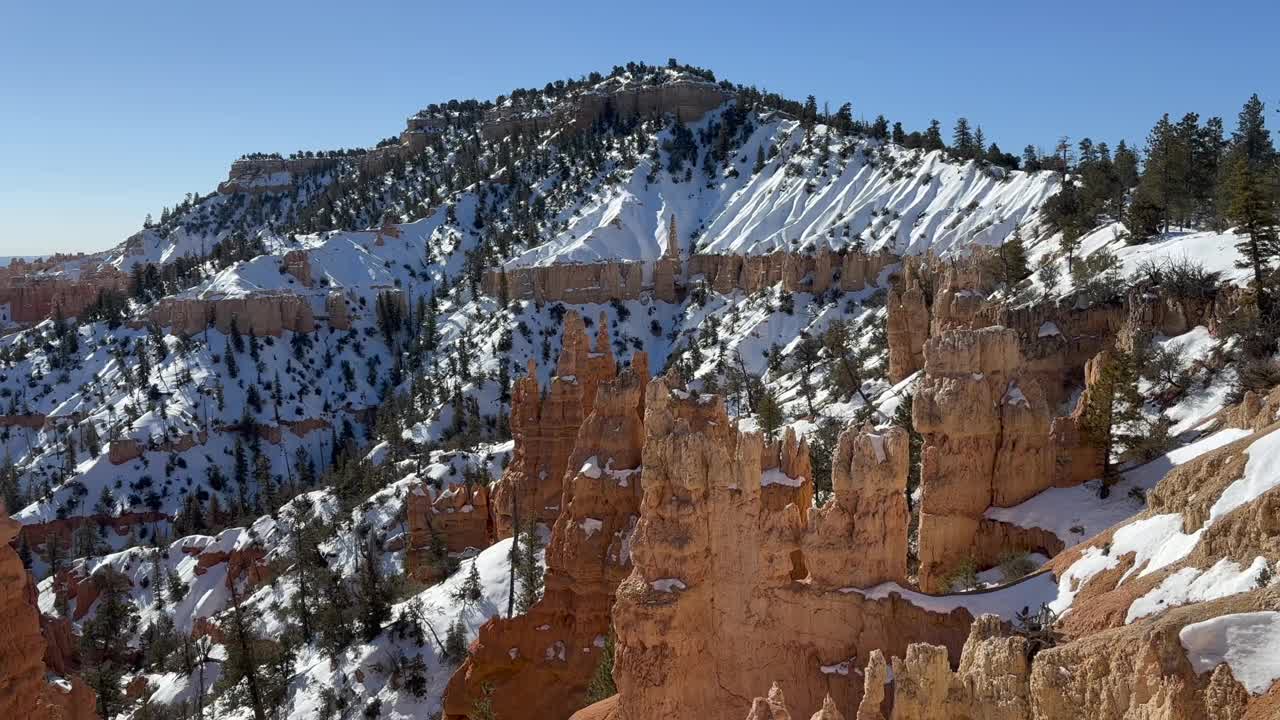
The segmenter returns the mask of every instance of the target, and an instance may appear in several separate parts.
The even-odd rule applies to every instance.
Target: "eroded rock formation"
[[[833,505],[811,520],[809,480],[761,469],[795,467],[776,446],[729,423],[721,397],[690,395],[670,376],[652,380],[646,393],[641,511],[631,542],[634,570],[619,589],[613,617],[618,640],[614,677],[620,691],[616,713],[627,720],[661,717],[743,718],[756,691],[776,681],[785,689],[797,717],[819,712],[828,693],[842,709],[856,706],[863,684],[848,668],[861,666],[875,647],[901,653],[913,639],[931,638],[959,652],[971,618],[963,609],[948,615],[930,613],[892,594],[878,601],[839,583],[855,580],[871,582],[903,573],[902,565],[873,548],[854,548],[860,532],[890,531],[902,522],[901,546],[905,558],[905,526],[899,507],[870,507],[905,482],[905,439],[895,432],[878,440],[865,436],[842,439],[840,488]],[[850,556],[828,569],[841,542]],[[867,568],[857,567],[866,553]],[[884,461],[876,448],[883,441]]]
[[[19,529],[18,523],[10,519],[6,510],[0,502],[0,620],[4,623],[3,638],[0,642],[0,717],[39,720],[67,720],[94,717],[94,695],[76,676],[67,678],[47,675],[54,670],[46,665],[47,646],[35,600],[35,592],[29,576],[17,554],[10,546]]]
[[[211,325],[224,333],[229,332],[234,322],[240,332],[247,334],[279,336],[285,330],[296,332],[313,332],[316,328],[315,317],[309,301],[300,295],[285,293],[257,293],[245,296],[217,298],[183,297],[172,297],[161,300],[150,313],[151,321],[175,334],[194,334],[202,332]]]
[[[598,385],[616,375],[616,364],[608,338],[606,318],[602,315],[598,324],[596,346],[593,351],[582,318],[574,311],[565,314],[561,356],[545,397],[540,393],[534,362],[530,361],[528,374],[514,383],[510,424],[515,443],[512,461],[495,487],[492,500],[498,538],[509,536],[518,519],[520,526],[532,521],[553,524],[560,513],[563,479],[579,428],[594,406]]]
[[[1016,332],[998,327],[974,331],[952,330],[929,339],[925,348],[925,374],[916,392],[913,407],[913,424],[924,437],[921,474],[920,547],[919,587],[928,593],[947,590],[948,577],[966,558],[989,568],[1000,558],[973,557],[982,516],[990,506],[1009,507],[1022,502],[1050,486],[1054,478],[1055,454],[1050,442],[1050,412],[1038,383],[1022,374],[1023,361]]]
[[[590,416],[581,424],[563,480],[563,509],[556,520],[548,550],[544,596],[527,613],[510,619],[497,617],[484,624],[465,664],[453,675],[445,695],[445,716],[465,718],[484,685],[493,687],[492,702],[497,717],[564,717],[585,703],[587,685],[600,660],[610,628],[610,612],[617,587],[632,569],[628,544],[639,513],[641,451],[643,440],[644,391],[647,380],[647,357],[642,353],[633,356],[631,366],[615,379],[601,383]]]

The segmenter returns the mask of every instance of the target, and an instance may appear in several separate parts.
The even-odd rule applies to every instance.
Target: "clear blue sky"
[[[242,152],[368,145],[400,130],[405,117],[426,104],[455,97],[487,97],[636,60],[662,64],[669,57],[713,69],[719,76],[801,97],[811,93],[834,107],[848,99],[860,115],[883,114],[916,129],[935,116],[949,129],[955,117],[966,115],[1008,151],[1032,143],[1049,147],[1059,135],[1139,143],[1161,112],[1223,115],[1229,127],[1250,92],[1262,94],[1272,127],[1280,126],[1280,57],[1277,51],[1280,12],[1274,0],[1225,0],[1215,3],[1079,0],[1073,3],[952,1],[684,2],[326,2],[49,2],[8,0],[0,5],[0,256],[110,247],[188,191],[211,191]]]

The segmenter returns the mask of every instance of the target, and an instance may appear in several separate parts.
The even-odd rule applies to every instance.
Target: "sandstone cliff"
[[[520,525],[532,521],[552,524],[560,514],[563,479],[579,428],[594,406],[598,385],[616,374],[616,364],[608,338],[606,318],[602,315],[597,327],[596,347],[592,350],[582,318],[575,311],[565,314],[561,356],[545,397],[541,394],[532,360],[527,375],[516,381],[513,393],[510,426],[516,444],[512,460],[495,487],[492,500],[498,538],[510,536],[518,513]]]
[[[966,559],[990,568],[999,557],[973,557],[981,546],[977,537],[984,512],[992,506],[1008,507],[1020,503],[1053,484],[1056,456],[1050,442],[1050,413],[1038,382],[1021,374],[1024,364],[1016,332],[999,327],[973,331],[953,330],[928,339],[925,350],[925,374],[914,397],[913,423],[926,442],[922,454],[919,547],[919,587],[928,593],[948,590],[948,576]]]
[[[563,508],[555,523],[548,552],[544,595],[526,614],[509,619],[496,617],[483,626],[466,662],[453,676],[445,694],[445,716],[466,718],[483,686],[493,687],[493,708],[498,717],[565,717],[585,703],[587,685],[600,660],[610,628],[610,613],[616,589],[632,567],[628,543],[639,513],[641,451],[643,440],[643,397],[647,376],[647,356],[637,353],[629,368],[615,379],[601,383],[591,412],[579,429],[564,477]]]
[[[721,397],[690,395],[671,377],[652,380],[646,391],[641,513],[630,543],[634,569],[619,589],[613,617],[618,639],[614,676],[620,692],[615,712],[628,720],[661,717],[741,718],[749,711],[755,692],[775,681],[784,687],[798,717],[818,712],[829,693],[839,707],[852,707],[862,695],[862,683],[848,669],[861,666],[876,647],[901,654],[913,640],[931,638],[959,651],[971,618],[963,609],[949,614],[931,613],[894,595],[876,601],[839,584],[899,577],[905,572],[905,509],[893,496],[905,483],[906,438],[895,430],[884,436],[850,433],[840,442],[837,497],[827,509],[810,511],[810,479],[789,476],[784,468],[801,466],[785,457],[785,443],[766,443],[758,434],[739,432],[727,417]],[[890,534],[886,549],[854,546],[862,537],[881,532]]]
[[[64,678],[46,674],[52,670],[46,664],[47,646],[31,580],[17,554],[9,545],[17,535],[19,524],[9,518],[6,511],[0,503],[0,616],[5,628],[0,641],[0,717],[39,720],[68,720],[94,717],[94,694],[76,677]],[[70,649],[59,647],[60,652]]]

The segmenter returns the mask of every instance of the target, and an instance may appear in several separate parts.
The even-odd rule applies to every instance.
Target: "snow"
[[[880,600],[896,595],[918,607],[934,613],[947,614],[962,607],[975,617],[988,613],[995,614],[1006,620],[1012,620],[1023,608],[1037,609],[1043,604],[1052,601],[1057,594],[1057,586],[1051,573],[1041,572],[1027,577],[1017,582],[992,590],[943,595],[929,595],[904,588],[893,582],[884,583],[868,589],[842,588],[840,592],[855,593],[872,600]]]
[[[829,665],[820,665],[820,671],[825,674],[834,674],[844,676],[849,675],[855,661],[854,657],[841,662]]]
[[[599,479],[602,475],[597,456],[590,456],[584,463],[579,472],[582,475],[592,479]]]
[[[1280,674],[1280,612],[1260,611],[1225,615],[1183,627],[1179,633],[1179,639],[1193,668],[1201,674],[1212,670],[1223,662],[1229,666],[1235,679],[1241,683],[1250,694],[1258,695],[1267,691]]]
[[[1037,337],[1041,338],[1062,335],[1057,325],[1051,321],[1046,321],[1040,326]]]
[[[1264,493],[1280,484],[1280,432],[1271,432],[1259,438],[1245,450],[1248,460],[1242,477],[1230,484],[1211,507],[1207,524],[1211,523],[1260,496]]]
[[[804,477],[792,478],[784,473],[781,469],[776,468],[772,468],[763,472],[760,483],[762,487],[772,485],[778,485],[790,487],[799,487],[803,485],[806,479]]]
[[[665,593],[670,593],[676,590],[685,590],[686,586],[684,582],[677,578],[663,578],[650,582],[651,586],[654,590]]]
[[[1161,584],[1133,602],[1130,606],[1126,618],[1126,623],[1160,612],[1171,607],[1210,600],[1252,590],[1258,587],[1259,578],[1270,565],[1264,557],[1258,556],[1249,567],[1243,569],[1236,563],[1227,558],[1219,559],[1210,569],[1205,571],[1192,567],[1183,568],[1166,578]]]
[[[1015,381],[1009,385],[1009,386],[1003,398],[1003,403],[1009,405],[1022,405],[1029,408],[1030,404],[1028,400]]]
[[[603,521],[593,518],[585,518],[578,524],[585,533],[587,538],[589,538],[597,532],[601,531],[603,527]]]
[[[1227,428],[1173,450],[1151,462],[1123,473],[1122,479],[1114,485],[1108,498],[1098,499],[1095,482],[1068,488],[1050,488],[1020,504],[1009,508],[991,507],[984,513],[984,517],[1026,528],[1039,528],[1052,532],[1069,545],[1094,535],[1127,519],[1141,510],[1141,505],[1128,495],[1133,488],[1149,492],[1172,468],[1251,434],[1247,430]]]

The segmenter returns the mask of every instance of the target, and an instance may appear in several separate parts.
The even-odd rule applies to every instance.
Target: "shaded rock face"
[[[61,684],[56,684],[45,674],[51,670],[45,663],[47,647],[30,577],[17,554],[9,545],[18,533],[18,523],[10,519],[0,503],[0,618],[4,627],[3,638],[0,642],[0,717],[44,720],[94,717],[94,695],[78,678],[73,677]],[[58,648],[54,655],[60,659],[69,648]]]
[[[835,254],[825,247],[817,254],[781,252],[762,255],[730,255],[702,254],[692,255],[684,268],[679,256],[668,254],[653,262],[564,263],[546,266],[507,268],[494,268],[486,271],[482,284],[484,293],[498,298],[505,292],[508,298],[543,302],[594,303],[638,299],[646,292],[665,302],[677,302],[685,289],[686,279],[700,277],[711,289],[724,294],[736,291],[755,292],[781,284],[783,291],[822,293],[833,287],[846,291],[856,291],[874,285],[884,269],[899,259],[885,252],[871,254],[854,252]],[[646,269],[652,265],[652,281],[645,281]]]
[[[524,107],[497,108],[489,112],[480,129],[481,135],[488,140],[494,140],[518,133],[535,132],[552,127],[580,130],[589,128],[610,107],[621,116],[674,114],[686,123],[695,121],[730,98],[730,94],[713,83],[688,80],[678,80],[661,84],[614,91],[590,92],[578,96],[549,112],[533,113]]]
[[[1000,327],[974,331],[952,330],[931,338],[926,344],[925,375],[917,389],[913,405],[913,423],[924,438],[921,475],[922,493],[919,536],[920,556],[919,586],[926,592],[946,591],[948,576],[968,557],[989,567],[999,559],[973,557],[979,525],[988,506],[1015,506],[1050,486],[1054,478],[1055,454],[1050,442],[1050,412],[1038,383],[1022,374],[1023,361],[1016,332]]]
[[[229,332],[233,319],[240,332],[259,336],[268,335],[279,337],[284,330],[296,332],[313,332],[316,328],[314,314],[308,300],[298,295],[283,293],[263,293],[241,297],[217,298],[165,298],[151,311],[150,320],[160,326],[169,328],[173,334],[194,334],[202,332],[211,325],[224,333]]]
[[[803,540],[803,553],[811,582],[818,586],[831,588],[866,587],[890,581],[905,585],[907,581],[907,541],[909,514],[906,498],[906,484],[909,465],[909,436],[905,429],[894,427],[878,433],[869,427],[858,433],[847,431],[839,437],[832,468],[833,500],[822,507],[810,511],[808,532]]]
[[[510,619],[494,618],[482,627],[467,662],[453,675],[445,694],[445,712],[448,717],[465,718],[485,685],[492,685],[494,710],[498,717],[565,717],[585,704],[588,683],[600,661],[610,629],[610,612],[617,587],[632,569],[628,543],[639,512],[644,390],[647,379],[647,358],[642,352],[633,357],[631,367],[612,380],[601,383],[592,411],[580,427],[563,481],[563,507],[555,524],[548,549],[544,596],[527,613]]]
[[[438,541],[448,553],[459,553],[471,548],[483,549],[493,541],[494,526],[490,502],[490,491],[487,485],[459,482],[450,484],[434,499],[426,488],[413,488],[406,500],[406,517],[408,529],[405,563],[406,574],[419,582],[427,583],[441,578],[441,569],[435,562],[435,546]]]
[[[840,709],[856,706],[863,684],[849,668],[859,668],[873,648],[902,653],[913,640],[929,638],[958,652],[972,618],[964,610],[946,615],[929,613],[894,596],[872,601],[840,583],[861,580],[870,583],[904,574],[906,533],[900,507],[871,507],[906,480],[906,438],[893,433],[879,441],[863,436],[842,438],[837,472],[843,474],[833,505],[811,513],[809,483],[786,472],[804,465],[787,457],[787,441],[766,444],[758,434],[740,432],[728,420],[721,397],[689,395],[673,377],[652,380],[646,392],[641,507],[630,547],[635,568],[619,589],[613,617],[617,638],[614,677],[619,689],[617,716],[631,720],[661,717],[740,718],[750,711],[754,694],[775,681],[785,688],[795,717],[807,717],[820,710],[828,693]],[[874,547],[849,553],[861,533],[890,532],[901,523],[901,559],[880,556]],[[866,553],[866,568],[835,555],[840,545],[856,560]],[[882,441],[886,452],[882,462],[875,446]]]
[[[924,367],[924,346],[929,334],[929,311],[924,290],[910,269],[914,266],[908,262],[904,278],[889,291],[887,301],[886,333],[888,348],[888,376],[891,383],[898,383]]]
[[[0,307],[7,306],[6,320],[21,325],[31,325],[53,317],[59,312],[66,318],[78,317],[97,300],[103,291],[126,294],[131,286],[129,276],[108,265],[93,268],[83,267],[73,276],[58,273],[65,262],[78,260],[75,256],[57,255],[47,260],[30,262],[16,260],[7,267],[0,269]],[[81,264],[88,265],[91,261],[85,259]]]
[[[1070,487],[1104,475],[1106,463],[1106,447],[1090,440],[1085,427],[1085,414],[1095,394],[1094,389],[1101,379],[1101,374],[1111,357],[1110,352],[1102,351],[1085,364],[1085,387],[1071,414],[1052,419],[1051,436],[1056,455],[1054,485],[1058,487]]]
[[[895,255],[884,252],[870,254],[857,252],[836,254],[825,247],[816,254],[781,252],[759,255],[724,255],[708,254],[694,255],[690,258],[688,272],[691,277],[701,275],[714,291],[727,294],[734,291],[755,292],[781,283],[784,291],[822,293],[834,286],[846,291],[858,291],[875,284],[882,270],[899,260]]]
[[[563,479],[579,428],[594,406],[599,385],[616,374],[616,363],[609,342],[606,318],[602,315],[598,327],[596,346],[593,351],[582,318],[574,311],[565,314],[561,356],[546,395],[542,397],[536,378],[536,366],[530,361],[528,374],[514,384],[510,425],[515,443],[512,461],[495,487],[492,500],[497,538],[510,536],[518,518],[521,525],[531,521],[552,524],[560,514]]]

